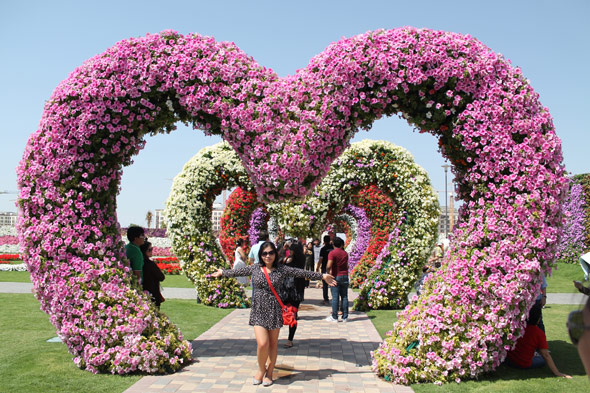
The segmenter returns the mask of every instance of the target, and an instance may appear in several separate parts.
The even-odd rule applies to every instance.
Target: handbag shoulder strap
[[[274,288],[270,280],[269,275],[265,266],[262,268],[265,275],[270,288],[282,308],[284,308],[285,307],[277,293]]]

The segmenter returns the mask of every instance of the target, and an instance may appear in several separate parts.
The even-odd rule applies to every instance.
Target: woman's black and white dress
[[[260,264],[255,264],[238,269],[223,270],[223,276],[228,277],[251,276],[252,286],[255,287],[250,316],[249,325],[253,326],[257,325],[263,327],[268,330],[277,329],[283,327],[282,316],[282,311],[280,306],[269,286]],[[289,276],[303,278],[307,278],[313,280],[322,280],[322,273],[308,271],[301,269],[281,265],[268,274],[275,290],[281,287],[285,278]]]

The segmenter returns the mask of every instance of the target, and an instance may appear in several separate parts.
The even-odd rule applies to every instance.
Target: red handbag
[[[297,325],[296,314],[299,309],[289,304],[285,305],[281,300],[274,288],[270,280],[266,267],[263,267],[263,270],[270,288],[275,296],[280,306],[281,306],[283,319],[283,324],[292,327]]]

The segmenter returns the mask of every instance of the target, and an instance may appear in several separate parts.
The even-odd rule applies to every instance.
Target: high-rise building
[[[445,237],[446,233],[451,234],[456,223],[457,223],[458,213],[457,209],[449,209],[448,216],[443,206],[441,213],[439,223],[439,237]]]
[[[222,204],[215,203],[213,204],[211,221],[212,225],[212,230],[214,233],[218,233],[221,229],[221,227],[220,220],[224,210],[224,208]]]
[[[165,228],[165,218],[163,209],[155,209],[155,228]]]
[[[18,215],[14,212],[0,212],[0,226],[15,226],[17,222]]]

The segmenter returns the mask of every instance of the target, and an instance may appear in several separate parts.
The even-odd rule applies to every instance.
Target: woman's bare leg
[[[268,330],[269,336],[269,353],[268,351],[269,362],[266,374],[265,380],[271,381],[273,380],[272,376],[276,364],[278,352],[278,340],[280,329],[274,329],[269,331]]]
[[[270,331],[260,326],[254,326],[254,330],[257,343],[257,349],[258,371],[254,377],[256,380],[261,381],[266,373],[266,362],[269,357]]]

